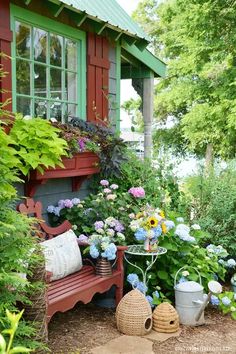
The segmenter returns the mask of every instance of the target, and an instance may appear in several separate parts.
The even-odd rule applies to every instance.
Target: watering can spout
[[[222,287],[220,283],[216,281],[210,281],[208,284],[209,292],[206,297],[204,301],[200,301],[202,304],[201,308],[200,308],[198,313],[197,314],[195,318],[196,322],[198,322],[204,310],[208,304],[211,298],[212,294],[218,294],[222,292]]]

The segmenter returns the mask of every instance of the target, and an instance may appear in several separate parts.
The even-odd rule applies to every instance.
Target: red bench
[[[48,283],[47,294],[47,321],[49,322],[52,316],[57,312],[64,312],[74,307],[77,302],[89,303],[96,293],[103,293],[110,289],[112,285],[116,286],[115,298],[116,296],[116,306],[123,296],[123,276],[124,278],[123,262],[124,250],[128,247],[122,246],[118,246],[116,267],[113,271],[112,275],[107,277],[102,277],[95,274],[95,268],[91,265],[83,265],[82,269],[62,279],[56,280]],[[18,205],[18,211],[29,216],[33,216],[39,219],[39,225],[40,229],[39,236],[42,240],[50,239],[58,235],[71,229],[71,225],[68,221],[64,221],[59,227],[49,227],[42,219],[42,206],[41,202],[36,202],[32,199],[27,199],[25,202]],[[80,244],[80,246],[84,246],[86,244]]]

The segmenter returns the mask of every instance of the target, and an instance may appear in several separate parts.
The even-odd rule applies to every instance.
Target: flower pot
[[[156,251],[158,246],[158,244],[156,241],[153,245],[150,241],[151,240],[147,238],[144,242],[144,249],[147,253],[148,252]]]
[[[102,257],[97,259],[95,270],[97,275],[102,276],[100,277],[105,277],[113,275],[112,274],[112,266],[110,261],[105,258]]]
[[[95,153],[89,152],[76,153],[72,158],[62,158],[62,162],[64,167],[57,166],[54,168],[49,168],[44,170],[43,175],[37,170],[32,170],[30,174],[29,179],[25,184],[25,196],[33,197],[35,193],[38,186],[46,183],[48,179],[59,178],[72,178],[72,191],[77,191],[80,187],[83,181],[90,176],[100,171],[99,162],[99,157]]]

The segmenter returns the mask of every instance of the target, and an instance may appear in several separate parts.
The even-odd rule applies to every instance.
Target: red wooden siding
[[[92,33],[88,33],[87,40],[87,120],[93,122],[106,125],[108,117],[108,111],[109,73],[110,62],[109,61],[109,55],[108,51],[109,47],[108,40],[105,38]]]
[[[7,54],[9,56],[11,56],[11,49],[12,33],[10,29],[10,0],[0,0],[0,52]],[[8,73],[6,77],[1,79],[0,84],[0,90],[4,90],[9,92],[0,92],[0,102],[6,101],[7,99],[11,98],[12,83],[11,66],[11,60],[0,57],[0,65],[3,66],[4,71]],[[11,103],[4,108],[11,111],[12,107]]]

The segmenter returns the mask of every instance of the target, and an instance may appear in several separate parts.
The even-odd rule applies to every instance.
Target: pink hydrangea
[[[133,187],[129,189],[128,192],[129,193],[136,198],[140,198],[145,197],[145,192],[143,188],[141,187]]]
[[[100,183],[102,186],[108,186],[109,184],[110,183],[106,180],[101,180]]]

